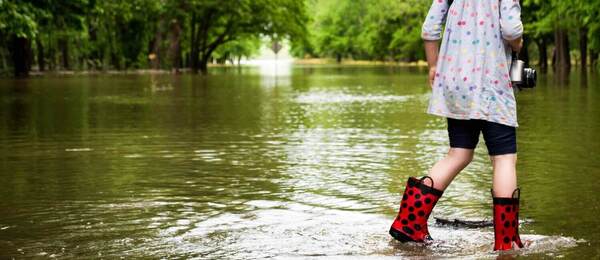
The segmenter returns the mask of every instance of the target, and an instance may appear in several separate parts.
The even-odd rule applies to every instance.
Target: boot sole
[[[392,227],[391,229],[390,227],[389,233],[392,237],[399,241],[403,243],[408,242],[419,242],[414,240],[402,232],[397,230]]]

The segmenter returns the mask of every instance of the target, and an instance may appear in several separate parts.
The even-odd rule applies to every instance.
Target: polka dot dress
[[[511,49],[506,41],[519,38],[523,32],[519,0],[455,0],[450,7],[447,0],[434,0],[422,28],[422,38],[426,40],[442,40],[428,113],[435,115],[457,119],[479,119],[517,127],[516,102],[509,74],[511,62]],[[442,29],[445,24],[445,32],[442,38]]]

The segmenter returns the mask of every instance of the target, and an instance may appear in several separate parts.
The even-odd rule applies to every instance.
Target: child
[[[523,28],[520,16],[519,0],[456,0],[451,3],[447,0],[434,0],[423,26],[422,31],[429,68],[429,80],[432,90],[428,113],[447,118],[450,148],[446,157],[435,164],[427,176],[420,179],[409,178],[402,200],[399,212],[390,230],[390,235],[403,242],[409,241],[422,242],[431,239],[427,227],[427,220],[435,204],[455,176],[471,162],[481,131],[493,165],[493,200],[495,243],[494,250],[509,250],[516,246],[523,247],[518,231],[519,191],[516,180],[516,130],[517,124],[516,103],[509,75],[512,51],[518,52],[521,48]],[[445,23],[446,29],[442,40],[442,27]],[[442,42],[438,57],[438,47],[440,38]]]

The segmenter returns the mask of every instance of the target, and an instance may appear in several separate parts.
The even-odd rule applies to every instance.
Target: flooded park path
[[[397,210],[401,193],[408,176],[422,176],[448,149],[444,119],[425,114],[429,94],[424,70],[386,66],[295,66],[272,73],[255,68],[214,68],[209,75],[84,75],[36,77],[26,80],[0,79],[0,228],[0,258],[115,258],[119,257],[225,259],[282,258],[383,258],[414,256],[495,258],[492,227],[473,229],[438,225],[430,218],[432,245],[397,244],[387,233]],[[552,76],[541,77],[539,88],[518,93],[519,117],[518,143],[519,149],[518,177],[522,191],[520,232],[532,245],[507,256],[589,258],[600,256],[600,203],[597,192],[600,185],[600,91],[598,76],[573,73],[567,82],[558,83]],[[491,218],[491,168],[485,147],[481,144],[471,165],[455,179],[433,211],[433,217],[481,220]]]

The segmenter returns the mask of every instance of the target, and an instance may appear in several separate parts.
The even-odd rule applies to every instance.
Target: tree
[[[546,73],[548,69],[548,49],[549,45],[552,41],[553,35],[553,19],[547,19],[549,8],[543,5],[546,3],[538,0],[524,0],[522,6],[522,19],[525,26],[525,34],[528,39],[523,49],[527,49],[530,42],[534,42],[537,46],[538,52],[538,65],[541,72]]]
[[[235,62],[240,63],[241,59],[245,57],[248,58],[256,54],[260,48],[262,42],[259,37],[253,36],[248,37],[240,38],[239,39],[226,43],[221,46],[215,51],[213,55],[216,60],[220,63],[224,63],[228,60],[231,64],[235,64]]]
[[[307,18],[305,13],[303,1],[289,0],[246,0],[228,1],[208,0],[198,1],[188,0],[184,6],[191,14],[190,24],[191,63],[192,71],[206,73],[208,61],[215,50],[226,43],[245,37],[259,35],[296,38],[301,38],[306,34],[304,25]]]
[[[579,48],[581,56],[581,66],[584,71],[587,67],[587,64],[589,41],[588,39],[598,37],[591,37],[598,34],[598,23],[597,18],[600,13],[600,1],[580,0],[575,0],[569,5],[570,9],[570,16],[574,17],[579,34]],[[593,27],[593,32],[590,32],[590,27]],[[592,56],[592,63],[596,57]]]
[[[384,35],[391,32],[391,39],[388,44],[387,48],[394,59],[409,61],[415,61],[425,58],[423,47],[423,41],[421,38],[421,27],[423,20],[427,13],[430,3],[426,1],[412,0],[399,2],[393,1],[386,7],[391,9],[385,22],[386,26],[377,26],[384,30],[379,34]],[[382,6],[380,12],[387,6]],[[393,6],[393,2],[397,3]]]
[[[315,11],[310,25],[312,41],[297,43],[294,49],[302,54],[307,52],[313,56],[326,57],[334,57],[339,62],[342,58],[347,56],[357,59],[374,59],[383,60],[388,59],[414,61],[424,57],[420,33],[422,22],[430,3],[425,1],[415,0],[360,0],[356,1],[340,0],[316,0],[311,2],[311,9]]]
[[[48,42],[56,39],[56,44],[61,54],[61,64],[63,69],[71,69],[71,64],[70,60],[71,56],[69,47],[71,40],[77,36],[77,33],[83,29],[87,5],[88,0],[72,0],[68,1],[54,0],[48,0],[44,1],[38,1],[37,7],[43,10],[47,15],[38,17],[36,21],[40,29],[38,35],[36,35],[36,46],[38,50],[38,61],[41,70],[44,64],[44,47],[42,37],[44,34],[50,36],[46,38]]]
[[[319,56],[331,57],[335,57],[336,61],[340,63],[344,56],[359,56],[365,52],[360,41],[360,34],[364,25],[363,17],[366,15],[367,0],[352,1],[338,0],[331,1],[325,1],[317,3],[323,11],[316,14],[315,20],[312,28],[315,32],[314,36],[315,38],[316,50]]]
[[[36,21],[39,17],[47,16],[48,15],[31,1],[0,1],[0,32],[6,39],[11,60],[13,64],[15,77],[27,77],[31,68],[31,57],[32,59],[31,43],[38,33],[38,25]]]

